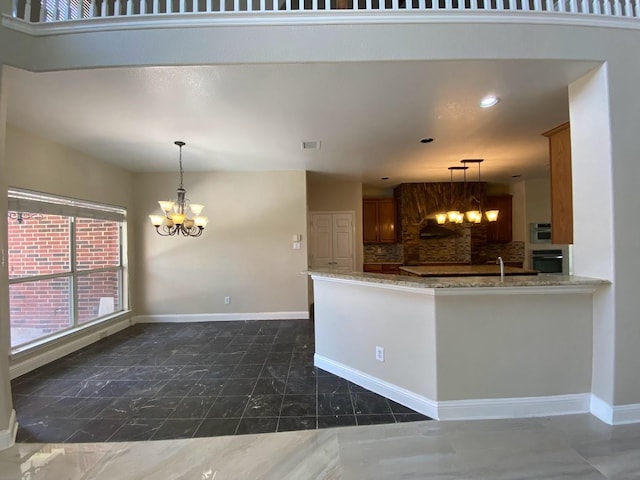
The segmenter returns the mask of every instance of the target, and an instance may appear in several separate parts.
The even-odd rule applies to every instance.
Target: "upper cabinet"
[[[551,241],[555,244],[573,244],[573,238],[572,180],[570,126],[568,122],[542,134],[549,138],[550,172],[551,204]]]
[[[363,200],[363,243],[396,243],[396,204],[394,199],[390,198],[382,199],[367,199]]]
[[[512,241],[512,195],[497,195],[486,197],[485,210],[499,210],[498,218],[496,222],[489,223],[487,226],[487,241],[492,242],[508,242]]]

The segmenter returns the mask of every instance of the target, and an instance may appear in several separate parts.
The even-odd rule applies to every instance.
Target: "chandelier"
[[[463,213],[455,209],[453,195],[453,171],[463,170],[464,174],[464,191],[463,196],[464,202],[467,202],[466,187],[466,170],[469,168],[467,164],[474,163],[478,165],[478,182],[481,182],[480,164],[484,159],[465,159],[460,161],[464,166],[457,166],[447,167],[450,171],[450,201],[451,209],[446,212],[438,212],[435,216],[438,224],[453,223],[463,223],[465,219],[470,223],[481,223],[482,221],[493,222],[497,221],[499,210],[490,210],[483,212],[481,199],[472,195],[470,199],[477,205],[477,209],[469,210]]]
[[[162,236],[171,236],[180,235],[193,237],[197,237],[201,235],[208,222],[208,218],[200,215],[205,205],[192,203],[186,197],[186,191],[183,186],[182,148],[186,143],[178,140],[173,143],[179,147],[179,159],[180,181],[177,191],[177,198],[172,201],[158,201],[160,207],[165,215],[149,215],[152,225],[156,228],[156,232]]]

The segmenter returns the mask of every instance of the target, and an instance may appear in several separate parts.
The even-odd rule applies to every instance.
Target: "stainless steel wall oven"
[[[533,269],[543,273],[550,273],[563,274],[563,251],[560,249],[546,249],[544,250],[533,250],[531,253],[532,262],[531,264]]]

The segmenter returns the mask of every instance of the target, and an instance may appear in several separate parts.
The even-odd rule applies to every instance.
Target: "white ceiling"
[[[136,172],[177,171],[178,150],[173,140],[184,140],[183,160],[185,171],[274,170],[302,169],[357,179],[370,186],[389,186],[404,182],[440,181],[449,179],[448,167],[465,158],[485,158],[482,168],[483,180],[509,182],[515,174],[525,178],[543,175],[548,167],[548,146],[541,133],[568,120],[567,85],[594,67],[595,63],[558,61],[486,61],[448,62],[426,62],[328,63],[131,68],[35,73],[8,68],[8,123]],[[480,109],[479,98],[490,93],[500,96],[501,102],[491,109]],[[301,141],[321,141],[321,150],[302,150]],[[431,144],[419,143],[423,137],[435,138]],[[385,175],[391,178],[386,183],[379,179]]]

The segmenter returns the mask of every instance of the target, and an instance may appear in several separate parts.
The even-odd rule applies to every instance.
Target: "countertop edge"
[[[519,276],[506,276],[502,282],[499,277],[481,276],[449,277],[416,277],[401,275],[355,272],[342,272],[319,270],[309,270],[305,272],[312,277],[335,278],[355,282],[360,282],[392,287],[404,287],[415,289],[500,289],[522,287],[595,287],[611,285],[610,281],[596,278],[547,274]]]

